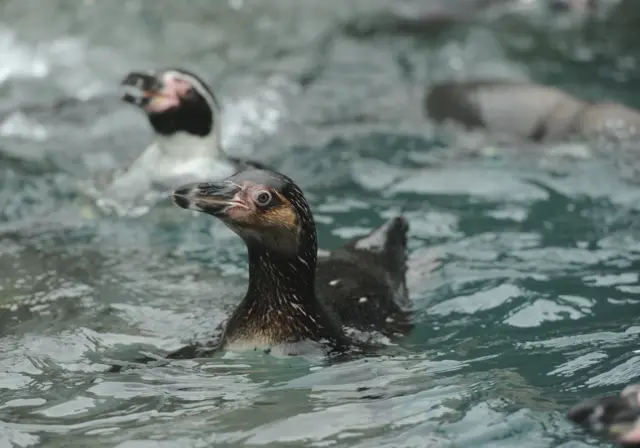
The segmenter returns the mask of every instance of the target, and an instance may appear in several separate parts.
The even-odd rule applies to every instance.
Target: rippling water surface
[[[122,447],[293,446],[378,447],[473,446],[509,447],[600,446],[565,422],[564,410],[581,399],[616,390],[636,379],[640,368],[638,306],[640,256],[639,191],[599,142],[575,143],[583,157],[562,156],[564,146],[498,146],[474,134],[452,139],[433,128],[420,114],[421,90],[429,81],[478,75],[506,75],[555,83],[594,98],[624,98],[632,89],[633,55],[608,53],[628,63],[586,70],[584,44],[566,28],[533,19],[529,27],[478,25],[422,40],[409,36],[348,37],[337,24],[394,2],[374,1],[122,1],[8,0],[0,2],[0,329],[0,447],[60,446]],[[230,355],[108,374],[103,371],[111,359],[130,359],[138,350],[161,351],[178,347],[182,341],[207,337],[243,294],[247,276],[244,244],[208,216],[193,216],[165,203],[139,219],[99,215],[79,190],[80,181],[130,161],[152,137],[143,117],[117,100],[117,83],[126,72],[169,65],[189,67],[211,81],[225,104],[224,141],[230,153],[255,157],[294,177],[306,191],[316,215],[321,248],[328,249],[368,231],[402,208],[410,221],[410,284],[417,329],[396,353],[329,366],[298,359],[286,360]],[[424,2],[405,2],[402,7],[413,8]]]

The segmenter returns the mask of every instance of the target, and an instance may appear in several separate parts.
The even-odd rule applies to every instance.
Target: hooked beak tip
[[[172,194],[172,199],[175,204],[182,208],[187,209],[192,208],[194,200],[197,196],[197,186],[194,184],[187,184],[189,185],[184,185],[175,189]]]
[[[132,72],[124,77],[120,84],[121,90],[122,91],[121,98],[124,101],[139,106],[143,107],[151,101],[156,96],[158,96],[161,88],[161,84],[157,76],[148,73]]]
[[[175,204],[180,207],[185,209],[189,209],[190,207],[191,202],[187,196],[185,194],[175,191],[172,195],[172,199]]]

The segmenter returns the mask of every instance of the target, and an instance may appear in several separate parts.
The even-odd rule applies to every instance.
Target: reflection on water
[[[576,84],[586,95],[620,97],[631,88],[625,80],[591,91],[603,74],[579,76],[558,67],[579,59],[569,27],[546,27],[534,19],[516,33],[500,14],[483,18],[485,25],[420,38],[388,28],[377,36],[349,36],[349,20],[389,7],[389,1],[299,3],[285,0],[175,3],[169,1],[85,2],[10,0],[1,3],[0,36],[0,188],[0,446],[185,447],[228,446],[444,447],[449,446],[600,446],[564,421],[564,410],[583,398],[616,391],[637,378],[639,358],[636,353],[640,252],[637,206],[640,192],[621,175],[620,164],[592,142],[547,146],[500,144],[470,133],[448,138],[422,119],[420,86],[432,80],[484,74],[555,78],[558,84]],[[167,200],[141,218],[119,218],[98,213],[82,190],[80,181],[129,163],[152,138],[144,117],[117,101],[117,83],[128,70],[183,64],[213,83],[224,103],[224,142],[230,153],[258,158],[296,178],[305,190],[316,214],[321,249],[328,249],[369,230],[401,208],[411,224],[409,277],[417,329],[395,352],[333,365],[321,361],[226,354],[210,359],[154,364],[116,374],[103,373],[110,360],[132,359],[140,350],[158,353],[178,347],[186,340],[209,338],[244,292],[248,274],[243,243],[217,221],[176,211]],[[547,47],[515,46],[528,36],[535,40],[542,35],[562,47],[562,57]],[[407,2],[402,6],[413,12],[422,2]]]

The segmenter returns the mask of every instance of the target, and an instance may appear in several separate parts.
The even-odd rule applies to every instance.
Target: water
[[[617,98],[640,107],[633,83],[633,57],[623,46],[585,63],[585,47],[597,55],[600,42],[584,42],[576,23],[558,25],[534,18],[516,27],[501,17],[424,41],[410,36],[348,37],[335,24],[380,8],[384,1],[192,1],[187,4],[166,0],[117,2],[8,0],[1,2],[0,47],[3,57],[0,73],[0,305],[0,447],[163,447],[256,446],[414,447],[467,446],[574,447],[600,445],[564,420],[566,408],[584,398],[617,391],[636,379],[640,361],[637,350],[640,235],[638,220],[640,192],[601,143],[575,143],[583,157],[561,156],[566,145],[500,146],[478,135],[443,135],[421,117],[419,87],[433,80],[491,74],[547,81],[594,99]],[[166,203],[139,219],[99,215],[81,193],[79,181],[128,162],[148,143],[151,134],[143,117],[117,100],[117,83],[128,70],[183,65],[212,80],[225,105],[224,139],[230,153],[256,157],[294,177],[306,191],[316,215],[321,248],[329,249],[378,225],[402,207],[410,222],[410,284],[417,328],[396,353],[329,366],[320,362],[226,355],[203,361],[183,361],[113,374],[103,373],[111,359],[130,359],[140,350],[159,352],[179,347],[181,341],[209,337],[244,292],[247,276],[244,245],[237,237],[207,216],[194,216]],[[333,29],[331,45],[318,44]],[[410,9],[422,3],[406,1],[401,6]]]

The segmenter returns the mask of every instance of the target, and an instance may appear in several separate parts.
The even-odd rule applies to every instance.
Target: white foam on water
[[[29,78],[41,79],[50,78],[57,86],[70,95],[82,99],[86,99],[109,90],[113,87],[108,84],[108,80],[103,80],[95,67],[91,67],[88,63],[89,56],[98,49],[90,48],[85,40],[67,36],[32,44],[22,41],[14,31],[0,26],[0,53],[3,59],[0,68],[0,85],[12,79]]]
[[[36,141],[44,141],[49,136],[46,128],[34,120],[29,118],[24,114],[20,112],[15,112],[8,116],[4,121],[0,122],[0,136],[9,137],[20,137]]]
[[[50,65],[45,56],[38,51],[27,46],[19,42],[14,34],[9,30],[0,28],[0,53],[3,59],[0,69],[0,85],[12,77],[18,76],[42,78],[46,77],[50,71]]]
[[[288,114],[287,105],[287,97],[291,86],[285,80],[273,78],[267,81],[264,86],[247,92],[243,90],[242,95],[231,98],[224,103],[222,111],[222,143],[224,148],[235,147],[232,153],[236,155],[235,146],[243,155],[247,155],[241,146],[248,141],[255,141],[262,137],[273,135],[277,133]]]

